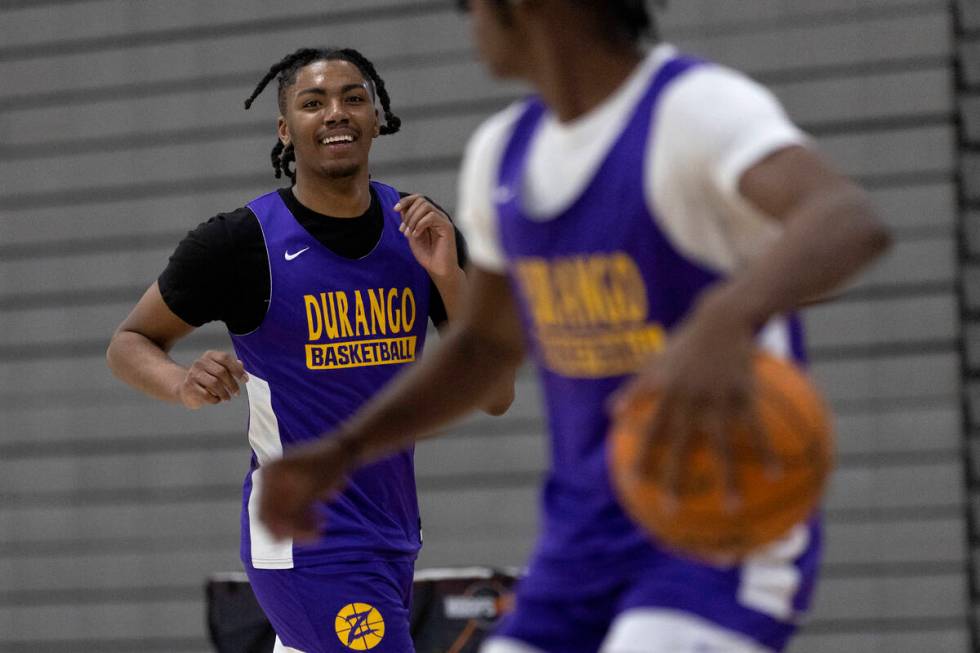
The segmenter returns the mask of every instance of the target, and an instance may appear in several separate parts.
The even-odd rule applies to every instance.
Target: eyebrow
[[[367,86],[367,82],[359,84],[352,83],[342,86],[340,90],[341,93],[346,93],[352,90],[358,89],[367,91],[370,95],[370,91]],[[323,96],[328,95],[326,91],[320,87],[312,87],[301,90],[297,94],[296,96],[310,94]]]

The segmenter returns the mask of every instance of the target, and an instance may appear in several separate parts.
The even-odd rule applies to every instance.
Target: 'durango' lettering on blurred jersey
[[[543,364],[554,372],[567,377],[590,378],[624,375],[636,371],[648,356],[663,348],[665,333],[662,325],[648,320],[648,294],[641,272],[632,258],[627,253],[613,252],[554,258],[521,257],[515,261],[515,275],[525,299]]]
[[[416,335],[410,335],[417,316],[415,297],[410,287],[398,288],[357,289],[350,292],[338,290],[304,296],[309,341],[305,348],[307,369],[326,370],[413,362],[416,357]]]

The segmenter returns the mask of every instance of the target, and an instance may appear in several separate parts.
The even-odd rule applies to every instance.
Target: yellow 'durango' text
[[[663,348],[665,335],[662,325],[648,321],[649,305],[646,285],[636,262],[625,252],[587,254],[549,259],[534,257],[520,258],[515,261],[515,275],[534,326],[534,332],[543,365],[562,376],[592,378],[623,375],[635,372],[649,356]]]

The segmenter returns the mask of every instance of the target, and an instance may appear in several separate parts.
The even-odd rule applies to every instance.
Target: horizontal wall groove
[[[258,172],[244,174],[211,176],[198,179],[153,181],[140,184],[123,184],[31,193],[0,195],[0,205],[9,210],[23,210],[61,207],[188,195],[221,191],[247,191],[267,187],[272,179],[271,173]],[[855,176],[855,180],[870,189],[913,186],[947,182],[953,178],[952,170],[943,169]],[[416,172],[423,169],[430,173],[458,171],[462,155],[446,155],[435,157],[409,157],[397,159],[372,166],[372,173],[379,176]]]
[[[914,633],[918,632],[958,630],[963,629],[964,614],[947,617],[907,617],[891,619],[869,619],[865,618],[845,619],[815,620],[808,622],[802,627],[801,632],[805,634],[817,634],[824,633],[833,634],[856,633]]]
[[[0,310],[7,312],[51,308],[73,308],[130,302],[135,303],[147,288],[143,285],[134,285],[130,286],[107,287],[91,289],[67,290],[48,290],[31,293],[14,293],[0,296]],[[175,239],[168,242],[173,248],[178,243]]]
[[[698,26],[676,25],[666,24],[661,31],[669,38],[705,38],[731,36],[750,36],[755,33],[769,33],[773,31],[787,29],[802,29],[876,21],[884,19],[936,15],[941,14],[949,8],[946,0],[935,0],[929,3],[918,1],[884,7],[856,6],[846,9],[776,17],[733,20]]]
[[[155,487],[96,488],[78,488],[67,491],[19,493],[8,492],[0,493],[0,503],[3,507],[3,511],[28,509],[130,506],[167,506],[214,501],[240,501],[242,490],[241,482],[204,485]],[[242,473],[247,467],[248,459],[243,450],[242,463]]]
[[[94,87],[86,87],[39,93],[31,93],[0,97],[0,113],[9,111],[24,110],[56,102],[61,106],[74,106],[114,100],[137,100],[191,92],[211,92],[221,89],[240,89],[242,93],[242,103],[265,73],[266,69],[256,69],[244,72],[217,74],[147,82],[134,82]],[[473,60],[473,53],[468,49],[452,49],[419,54],[407,54],[387,57],[381,56],[373,60],[377,68],[386,72],[401,69],[415,69],[422,66]]]
[[[828,304],[860,304],[877,300],[922,298],[930,296],[952,293],[955,289],[955,284],[953,280],[947,281],[937,281],[866,286],[847,291],[843,294],[823,302],[817,302],[811,306],[817,307]]]
[[[269,118],[239,124],[181,128],[150,132],[142,131],[103,137],[6,145],[0,144],[0,160],[10,161],[55,158],[85,154],[136,151],[178,145],[202,144],[239,140],[243,138],[268,136],[270,143],[275,143],[276,136],[273,123]],[[519,95],[510,95],[486,100],[482,99],[451,101],[434,104],[417,105],[395,109],[405,126],[410,126],[409,121],[416,119],[466,115],[489,115],[518,99]],[[920,126],[927,124],[920,121],[909,124]]]
[[[788,67],[777,70],[743,71],[768,87],[786,83],[798,83],[802,80],[815,81],[893,73],[919,72],[937,69],[948,69],[952,64],[952,55],[940,55],[920,56],[881,60],[835,64],[812,65]],[[0,101],[0,109],[4,105]]]
[[[149,637],[136,639],[127,638],[113,639],[66,639],[48,640],[32,638],[29,642],[0,640],[0,653],[24,653],[27,649],[32,653],[132,653],[137,650],[143,653],[173,653],[177,651],[212,651],[213,647],[205,639],[192,637],[178,637],[156,638]]]
[[[57,588],[0,592],[0,607],[52,607],[62,605],[82,604],[86,605],[101,604],[106,605],[135,602],[154,603],[164,601],[195,601],[204,599],[204,583],[189,585],[184,584],[130,587],[84,588]],[[913,562],[869,564],[864,565],[828,564],[822,570],[822,578],[841,578],[849,576],[866,577],[875,579],[924,577],[959,573],[963,571],[963,564],[954,562],[919,561]],[[241,581],[244,586],[248,581]]]
[[[825,520],[843,523],[870,524],[903,521],[962,519],[963,503],[954,504],[911,506],[878,507],[870,508],[840,508],[824,510]]]
[[[82,440],[62,439],[64,440],[9,442],[0,443],[0,460],[7,462],[47,458],[85,458],[103,456],[142,455],[155,456],[164,453],[199,451],[204,452],[239,449],[243,452],[243,460],[247,459],[248,444],[242,431],[210,433],[162,433],[158,435],[139,437],[93,438]]]
[[[168,247],[175,247],[187,230],[179,230],[168,233],[140,233],[105,235],[90,239],[78,238],[11,244],[0,244],[0,262],[19,260],[42,260],[52,258],[60,258],[125,251],[130,252]],[[5,299],[0,297],[0,307]]]
[[[887,358],[898,355],[939,354],[953,353],[958,351],[958,341],[954,338],[912,340],[904,342],[871,343],[849,344],[839,344],[808,347],[808,356],[810,361],[816,363],[839,360],[850,360],[859,359],[863,360]]]
[[[0,145],[0,161],[21,161],[54,158],[60,159],[74,155],[119,152],[132,152],[171,146],[213,143],[239,140],[243,138],[269,136],[270,142],[275,143],[275,133],[268,119],[239,124],[181,128],[150,132],[142,131],[101,137]],[[923,113],[856,120],[845,120],[808,123],[804,121],[798,125],[805,131],[820,138],[858,134],[865,135],[919,128],[953,125],[954,113]],[[397,110],[404,124],[414,119],[427,119],[468,115],[479,116],[490,115],[523,96],[515,94],[488,99],[464,100],[413,106]]]
[[[954,352],[958,344],[955,339],[934,339],[899,342],[827,345],[808,348],[809,359],[816,363],[848,359],[876,360],[898,355],[941,354]],[[46,342],[35,342],[0,346],[0,362],[9,363],[61,359],[78,359],[104,355],[111,334],[107,333],[105,338]],[[225,333],[205,333],[195,340],[195,345],[206,349],[226,347],[229,341]]]
[[[384,19],[412,18],[450,11],[452,6],[441,0],[412,0],[380,7],[366,7],[336,11],[318,11],[276,18],[266,18],[208,25],[191,25],[182,27],[139,31],[76,39],[64,39],[0,48],[0,62],[22,61],[92,53],[213,40],[261,34],[267,34],[299,28],[322,27]]]
[[[27,540],[15,542],[0,542],[0,558],[38,558],[61,557],[67,555],[113,555],[142,554],[199,553],[203,551],[224,551],[231,547],[234,551],[238,545],[238,537],[235,533],[219,536],[203,536],[184,533],[179,536],[164,538],[157,537],[151,538],[136,537],[118,538],[78,538],[63,540]]]
[[[0,48],[0,62],[22,61],[82,54],[193,42],[284,31],[300,28],[364,22],[380,19],[417,17],[453,11],[453,4],[444,0],[417,0],[390,5],[333,11],[318,11],[288,16],[222,23],[204,26],[191,25],[179,27],[104,35],[75,39],[64,39]],[[783,29],[800,29],[921,16],[935,15],[947,8],[942,0],[930,3],[914,2],[904,5],[884,7],[856,7],[846,11],[841,10],[746,20],[728,21],[706,26],[673,26],[665,30],[670,38],[713,38],[731,36],[746,36]]]
[[[0,205],[9,210],[22,210],[128,201],[132,200],[190,195],[197,193],[212,193],[218,191],[253,191],[257,188],[268,187],[275,179],[270,171],[243,174],[210,176],[205,178],[147,182],[140,184],[122,184],[33,193],[13,194],[0,197]],[[400,159],[370,166],[372,174],[382,177],[425,170],[431,173],[443,171],[455,171],[459,167],[461,155],[435,157],[416,157]]]

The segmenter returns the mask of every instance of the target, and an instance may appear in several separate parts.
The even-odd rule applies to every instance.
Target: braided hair
[[[286,90],[295,83],[299,70],[312,63],[322,61],[343,60],[355,65],[370,84],[372,92],[380,101],[385,123],[380,126],[380,135],[395,134],[400,128],[402,120],[391,111],[389,97],[384,81],[378,74],[372,62],[355,49],[347,48],[301,48],[286,56],[270,68],[244,103],[245,109],[249,109],[255,99],[274,78],[278,76],[278,103],[280,112],[284,114],[286,109]],[[277,142],[270,155],[276,178],[280,178],[283,173],[295,182],[295,171],[289,167],[295,160],[295,152],[292,144],[287,146],[277,138]]]

